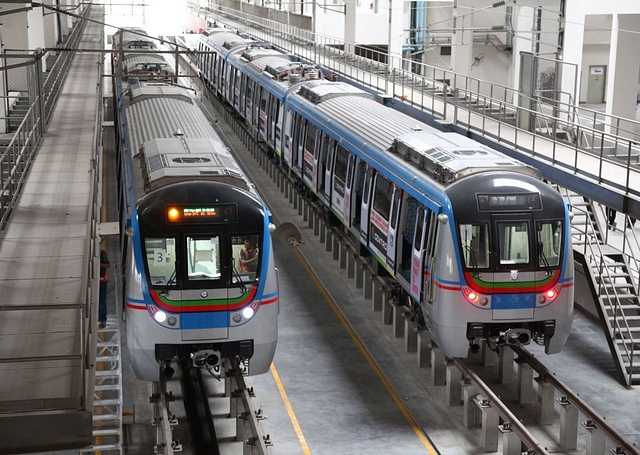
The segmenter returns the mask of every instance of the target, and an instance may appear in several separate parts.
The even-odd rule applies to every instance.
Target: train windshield
[[[562,220],[554,220],[552,221],[541,221],[537,223],[537,235],[539,262],[539,266],[544,267],[556,267],[560,265],[562,238]]]
[[[495,222],[495,238],[491,234],[489,222],[463,223],[459,225],[459,231],[463,260],[466,268],[475,269],[486,269],[491,267],[512,269],[532,266],[543,268],[558,267],[560,262],[562,239],[562,220],[556,220],[536,221],[536,230],[535,243],[531,229],[532,224],[526,220],[503,220]],[[490,252],[495,253],[494,260],[498,262],[492,266],[490,260]]]
[[[221,270],[220,236],[217,235],[205,238],[196,238],[189,236],[186,237],[187,254],[187,278],[189,281],[212,280],[220,280],[222,275]]]
[[[147,237],[145,240],[145,249],[150,282],[152,286],[175,286],[177,282],[176,277],[176,239],[173,237],[159,238]]]
[[[489,228],[488,223],[470,223],[460,225],[460,238],[463,248],[463,259],[467,268],[489,268]]]
[[[232,236],[231,241],[231,245],[233,257],[234,271],[234,275],[243,282],[250,282],[257,281],[259,277],[260,267],[260,252],[261,238],[260,234],[255,233],[242,236]]]

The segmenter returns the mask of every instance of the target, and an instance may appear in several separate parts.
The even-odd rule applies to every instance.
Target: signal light
[[[180,212],[177,208],[173,207],[169,207],[167,211],[167,214],[169,222],[176,222],[179,220],[180,216]]]

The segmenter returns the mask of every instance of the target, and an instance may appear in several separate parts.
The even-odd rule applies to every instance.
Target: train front
[[[260,200],[243,189],[219,182],[193,181],[169,185],[148,194],[138,201],[137,209],[138,215],[131,228],[125,283],[127,328],[127,341],[135,374],[140,379],[157,381],[159,377],[159,363],[177,359],[190,361],[194,366],[219,369],[224,358],[236,356],[248,363],[248,374],[255,375],[268,371],[276,348],[278,299],[268,212]]]
[[[477,349],[479,341],[486,338],[492,348],[498,345],[526,345],[532,341],[545,346],[546,354],[557,353],[563,348],[569,335],[573,316],[574,272],[570,232],[570,212],[560,194],[544,182],[530,176],[511,172],[485,172],[459,180],[447,189],[455,220],[451,229],[458,268],[455,272],[445,264],[440,264],[438,272],[443,276],[450,272],[456,275],[461,285],[449,304],[438,305],[435,316],[438,322],[438,337],[444,350],[454,356],[466,357],[468,348]]]

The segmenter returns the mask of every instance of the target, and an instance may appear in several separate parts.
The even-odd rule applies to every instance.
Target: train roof
[[[143,162],[143,175],[146,192],[154,190],[172,183],[195,180],[215,180],[248,190],[249,188],[242,172],[224,144],[217,139],[209,138],[189,138],[179,135],[173,138],[153,139],[142,144]]]
[[[528,174],[537,177],[541,176],[536,169],[465,137],[459,134],[443,133],[407,115],[378,103],[369,96],[365,96],[366,92],[343,83],[320,80],[307,83],[302,86],[297,94],[312,102],[320,113],[348,130],[358,142],[358,146],[366,144],[383,151],[396,154],[424,172],[430,178],[445,185],[449,184],[468,175],[487,170],[509,170]]]
[[[118,47],[120,46],[124,47],[147,48],[156,48],[155,38],[150,37],[143,29],[133,29],[122,29],[114,35],[114,47]]]
[[[148,82],[150,83],[141,82],[136,84],[132,84],[127,91],[129,105],[153,98],[162,98],[166,99],[171,98],[180,100],[194,105],[194,100],[184,88],[176,86],[168,85],[162,82],[158,83]]]
[[[122,64],[124,68],[127,72],[136,67],[142,65],[158,65],[164,67],[170,67],[170,66],[163,57],[157,54],[128,54],[123,60]]]
[[[223,31],[221,32],[212,34],[208,36],[201,36],[201,39],[208,44],[229,49],[240,45],[245,44],[253,43],[254,41],[250,40],[230,31]]]
[[[130,105],[126,109],[130,130],[131,151],[133,156],[137,155],[143,143],[151,139],[164,138],[171,138],[178,133],[187,138],[214,138],[218,137],[208,120],[191,98],[179,93],[176,89],[186,93],[186,90],[168,86],[153,86],[151,87],[137,87],[139,94],[134,94],[132,88]],[[167,97],[159,92],[170,92],[171,97]],[[155,91],[157,93],[144,93]]]

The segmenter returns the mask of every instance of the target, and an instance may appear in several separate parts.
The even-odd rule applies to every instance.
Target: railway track
[[[230,367],[224,374],[201,368],[194,368],[189,364],[177,365],[161,368],[160,382],[153,383],[153,394],[150,400],[154,408],[153,416],[153,424],[156,430],[155,454],[172,455],[177,453],[198,455],[202,454],[215,455],[232,453],[258,455],[267,455],[270,444],[269,436],[263,434],[260,422],[263,416],[261,410],[256,410],[252,402],[253,390],[245,385],[242,366],[236,358],[226,360]]]

